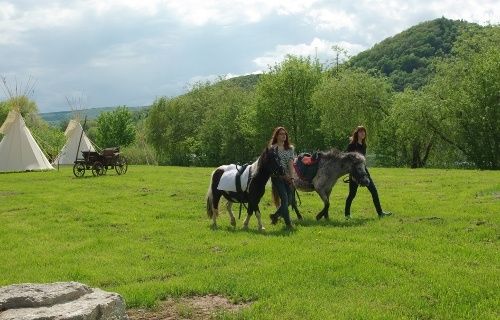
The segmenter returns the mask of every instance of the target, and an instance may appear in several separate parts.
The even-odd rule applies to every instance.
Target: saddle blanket
[[[224,172],[220,180],[217,188],[218,190],[227,191],[237,192],[236,183],[236,177],[239,173],[238,174],[238,169],[242,170],[240,165],[231,164],[224,166]],[[241,175],[240,180],[241,178],[241,189],[246,192],[247,188],[249,179],[250,165],[245,168],[245,169]]]

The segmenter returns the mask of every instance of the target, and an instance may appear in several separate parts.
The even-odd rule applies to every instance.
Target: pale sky
[[[126,105],[131,107],[149,105],[159,96],[173,97],[186,92],[195,81],[213,80],[221,76],[230,77],[266,71],[268,67],[280,62],[288,54],[318,57],[322,63],[333,63],[335,53],[331,47],[337,45],[347,50],[350,56],[370,48],[375,44],[416,24],[437,18],[460,19],[481,24],[500,23],[500,0],[408,0],[404,1],[392,0],[375,1],[371,0],[276,0],[32,0],[0,1],[0,73],[10,85],[26,83],[29,78],[35,80],[34,89],[30,96],[38,105],[40,112],[64,111],[76,108],[108,107]],[[8,97],[0,90],[0,101]],[[74,103],[70,107],[67,98]]]

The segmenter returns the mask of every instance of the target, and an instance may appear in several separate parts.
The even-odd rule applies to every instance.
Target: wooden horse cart
[[[112,148],[108,148],[104,149],[100,152],[92,151],[81,151],[83,157],[74,161],[73,172],[76,177],[83,177],[86,170],[91,170],[94,176],[100,176],[106,174],[108,169],[114,169],[118,175],[125,174],[128,168],[128,164],[126,158],[120,154],[119,147]]]

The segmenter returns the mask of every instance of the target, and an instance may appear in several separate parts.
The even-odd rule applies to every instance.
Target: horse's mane
[[[341,157],[342,153],[341,151],[335,148],[333,148],[327,151],[320,151],[321,156],[319,157],[326,159],[338,159]]]
[[[266,149],[264,149],[260,156],[251,164],[251,176],[254,177],[259,171],[260,170],[263,157],[267,151],[267,147]]]
[[[361,162],[365,160],[365,158],[361,153],[355,152],[344,152],[339,150],[335,148],[333,148],[327,151],[321,151],[320,153],[322,158],[326,160],[337,160],[342,159],[348,154],[355,154],[354,158],[355,162]]]

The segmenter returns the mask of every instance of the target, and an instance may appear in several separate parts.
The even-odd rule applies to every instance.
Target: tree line
[[[355,66],[350,60],[338,66],[328,68],[311,58],[290,56],[260,76],[255,88],[243,88],[227,81],[197,84],[185,95],[173,98],[161,97],[154,102],[146,119],[147,138],[156,151],[159,164],[213,166],[225,163],[251,161],[266,144],[275,126],[286,126],[297,150],[307,152],[332,148],[345,149],[351,131],[358,125],[365,125],[369,131],[370,159],[373,165],[420,167],[472,167],[484,169],[498,169],[500,125],[498,114],[500,106],[500,29],[497,25],[464,30],[458,36],[448,56],[435,58],[432,62],[433,75],[416,89],[409,86],[398,92],[388,76]]]
[[[417,46],[424,56],[410,68],[408,58],[392,60],[383,47],[375,47],[375,58],[382,52],[386,54],[384,62],[363,53],[340,64],[327,66],[312,58],[291,55],[259,76],[194,84],[186,94],[175,97],[161,97],[155,100],[149,109],[134,112],[125,106],[103,113],[86,128],[91,139],[103,147],[120,145],[132,162],[187,166],[215,166],[225,163],[248,162],[254,160],[266,145],[275,126],[286,126],[298,153],[332,148],[345,149],[352,129],[361,124],[368,128],[369,160],[370,165],[390,166],[500,169],[499,155],[500,65],[500,26],[481,27],[461,24],[457,28],[439,18],[436,25],[443,30],[441,38],[453,39],[453,45],[439,39],[431,38],[437,46],[430,49],[424,45]],[[35,117],[27,117],[27,123],[43,141],[42,148],[56,154],[64,143],[64,123],[59,129],[48,126]],[[0,120],[3,121],[9,107],[9,101],[0,102]],[[22,112],[28,114],[37,107],[28,99]],[[398,63],[405,67],[405,73],[387,67]],[[442,53],[431,57],[426,54],[432,50]],[[414,33],[417,38],[429,38],[419,33]]]

